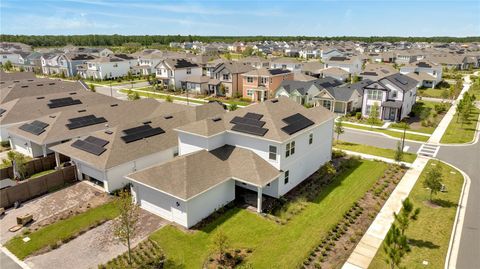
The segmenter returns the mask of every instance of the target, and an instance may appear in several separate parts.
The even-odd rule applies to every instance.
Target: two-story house
[[[189,229],[212,213],[235,199],[236,189],[246,189],[257,193],[257,212],[261,212],[264,196],[279,198],[297,186],[331,159],[331,153],[334,117],[332,113],[322,107],[308,109],[287,98],[281,97],[224,114],[218,117],[209,118],[174,129],[178,132],[178,144],[179,156],[167,162],[138,171],[127,176],[132,184],[131,188],[134,202],[144,209]]]
[[[383,78],[364,87],[362,107],[362,115],[368,118],[371,113],[372,107],[378,107],[378,117],[383,120],[395,121],[399,121],[406,117],[411,112],[412,108],[416,101],[416,94],[418,81],[399,73],[397,73]]]
[[[325,61],[325,67],[326,69],[331,68],[339,68],[353,75],[361,73],[362,69],[362,61],[359,56],[349,57],[337,56],[333,56],[326,60]]]
[[[440,64],[434,63],[428,60],[419,60],[421,61],[414,62],[401,67],[400,73],[404,74],[418,81],[419,81],[419,86],[424,87],[428,87],[433,88],[437,85],[442,81],[442,67]]]
[[[277,88],[281,85],[282,81],[287,80],[293,80],[294,77],[293,72],[287,69],[270,69],[262,68],[260,69],[255,69],[241,75],[243,80],[243,88],[242,92],[244,97],[249,98],[253,101],[258,101],[262,102],[273,97]]]
[[[314,97],[318,95],[321,91],[338,86],[342,85],[342,82],[330,77],[326,77],[328,78],[324,78],[306,81],[292,80],[287,80],[283,81],[275,93],[276,98],[283,96],[287,97],[295,101],[300,104],[305,105],[309,105],[314,106],[315,102]]]
[[[212,73],[214,78],[219,81],[223,87],[219,87],[215,93],[216,95],[221,96],[233,97],[237,96],[242,95],[243,87],[243,80],[241,75],[245,73],[255,69],[255,68],[250,65],[246,63],[228,61],[230,62],[223,62],[219,64],[213,69]]]
[[[78,179],[91,181],[104,188],[105,192],[112,192],[125,186],[128,182],[124,177],[128,174],[145,168],[152,165],[156,165],[170,160],[178,155],[178,135],[173,129],[186,124],[225,113],[223,107],[216,102],[194,107],[165,102],[159,104],[153,113],[144,118],[138,118],[133,121],[124,121],[117,125],[93,132],[76,139],[51,147],[55,153],[58,167],[59,154],[69,157],[76,166]]]
[[[79,69],[79,73],[81,77],[86,78],[101,79],[99,80],[109,79],[113,79],[126,76],[130,71],[134,75],[138,74],[140,70],[132,68],[137,65],[137,59],[128,55],[124,54],[113,54],[105,57],[101,57],[91,60],[87,60],[82,69]]]
[[[273,69],[284,69],[289,70],[293,72],[301,71],[303,64],[303,63],[298,60],[294,58],[280,57],[276,58],[271,59],[270,64],[270,68]]]
[[[161,61],[155,66],[156,72],[156,77],[159,81],[159,85],[163,86],[165,88],[173,87],[174,88],[182,88],[182,82],[184,82],[187,76],[202,76],[202,68],[197,64],[189,60],[185,59],[166,59]]]

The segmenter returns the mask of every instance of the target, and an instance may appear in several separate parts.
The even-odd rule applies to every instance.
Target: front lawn
[[[334,147],[340,149],[358,152],[387,158],[394,159],[395,155],[395,150],[389,149],[380,148],[372,146],[358,144],[347,142],[341,141],[337,141]],[[417,156],[416,154],[404,152],[403,161],[410,163],[413,163]]]
[[[386,134],[390,136],[398,138],[402,138],[403,136],[403,132],[399,132],[390,130],[376,128],[372,128],[367,126],[360,126],[352,124],[350,124],[343,122],[343,126],[351,128],[355,128],[355,129],[372,131]],[[413,134],[406,133],[405,137],[406,139],[419,141],[426,142],[429,138],[429,136],[425,136],[421,135]]]
[[[432,134],[448,110],[451,106],[451,104],[446,102],[442,103],[438,102],[425,101],[423,100],[421,101],[417,101],[412,109],[412,116],[407,119],[408,126],[407,130],[424,133]],[[389,128],[403,130],[402,125],[398,123],[394,123],[389,126]]]
[[[411,251],[404,258],[401,264],[402,268],[444,268],[445,261],[458,203],[463,183],[463,177],[459,171],[441,162],[430,160],[425,169],[418,180],[409,196],[415,207],[419,207],[421,210],[417,221],[412,222],[406,232],[406,234],[411,243]],[[443,180],[448,192],[439,193],[435,198],[436,205],[432,206],[429,202],[429,190],[423,187],[423,181],[427,173],[433,164],[442,167]],[[369,268],[388,268],[384,260],[384,252],[381,247],[377,253]],[[422,264],[423,261],[428,261],[428,267]]]
[[[34,253],[48,247],[58,247],[63,241],[67,241],[71,239],[87,229],[98,223],[113,219],[118,216],[119,213],[113,201],[88,210],[65,220],[61,220],[38,230],[27,235],[31,240],[27,242],[22,241],[23,236],[17,236],[13,238],[5,244],[5,247],[22,260]]]
[[[470,116],[469,121],[462,124],[462,119],[458,119],[458,113],[454,116],[441,139],[440,143],[467,143],[472,141],[476,132],[477,124],[479,117],[480,113],[480,109],[474,108]]]
[[[232,248],[251,248],[254,252],[245,260],[255,268],[298,268],[313,249],[324,238],[331,227],[342,219],[345,212],[370,189],[387,168],[385,163],[362,160],[357,166],[347,170],[338,176],[333,183],[327,186],[313,202],[308,202],[303,211],[294,217],[284,225],[278,224],[259,215],[243,209],[235,208],[230,210],[201,230],[193,232],[188,232],[171,226],[167,226],[151,235],[149,239],[156,240],[165,252],[167,260],[167,267],[196,268],[201,268],[209,254],[213,236],[220,231],[227,235]]]

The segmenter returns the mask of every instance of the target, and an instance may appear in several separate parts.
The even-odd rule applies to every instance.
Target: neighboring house
[[[438,54],[436,55],[432,55],[427,57],[427,61],[428,60],[434,63],[437,63],[449,69],[453,69],[462,70],[469,68],[468,59],[469,58],[464,55],[452,54]]]
[[[334,87],[326,87],[313,98],[315,106],[322,106],[331,111],[335,113],[345,115],[350,112],[361,111],[362,107],[363,95],[363,88],[373,82],[367,79],[350,85],[350,83]]]
[[[395,63],[400,65],[405,64],[413,63],[414,62],[420,60],[424,58],[422,54],[423,53],[421,53],[414,51],[407,50],[403,51],[397,52],[395,59]]]
[[[13,126],[15,126],[59,111],[73,109],[80,109],[100,104],[112,102],[116,102],[117,99],[105,95],[89,92],[91,91],[79,91],[76,87],[72,87],[72,91],[68,92],[53,93],[45,92],[45,95],[22,97],[0,104],[0,110],[1,114],[0,119],[0,141],[8,141],[8,134],[7,129]]]
[[[309,62],[303,63],[303,65],[301,71],[307,75],[319,78],[320,77],[322,72],[321,72],[324,68],[324,64],[318,61],[313,61],[315,62]]]
[[[26,80],[16,80],[9,84],[0,87],[0,104],[20,98],[27,97],[38,96],[42,96],[48,94],[69,92],[73,91],[77,91],[86,90],[85,86],[82,83],[78,82],[65,81],[48,79],[28,79]]]
[[[238,62],[224,62],[219,64],[212,70],[213,78],[221,82],[222,87],[215,88],[215,94],[219,96],[223,96],[232,97],[241,96],[243,89],[243,80],[241,75],[245,73],[255,69],[255,68],[250,65],[246,63]]]
[[[38,52],[27,52],[25,53],[21,53],[20,56],[18,64],[16,66],[19,68],[23,68],[25,73],[26,72],[33,72],[40,73],[42,70],[42,65],[41,58],[42,54]]]
[[[314,97],[318,95],[322,91],[328,88],[329,89],[338,86],[342,84],[342,82],[330,77],[326,77],[328,78],[324,78],[307,81],[291,80],[284,80],[275,93],[275,97],[277,98],[282,96],[287,97],[302,105],[315,105]]]
[[[66,53],[64,54],[45,54],[41,56],[42,72],[47,75],[52,75],[63,74],[67,77],[77,76],[77,67],[83,64],[96,58],[96,57],[91,55],[85,54],[80,54]]]
[[[155,67],[156,71],[156,77],[159,81],[159,85],[165,88],[173,87],[176,88],[182,88],[182,81],[184,81],[187,76],[202,76],[202,68],[197,64],[190,61],[186,59],[164,59]]]
[[[358,76],[363,79],[370,79],[368,80],[376,81],[382,78],[398,72],[399,71],[392,66],[392,65],[384,63],[367,63],[364,68],[363,70]]]
[[[187,228],[192,227],[206,217],[235,199],[236,189],[248,189],[257,193],[257,211],[262,213],[264,196],[278,198],[284,195],[311,175],[331,159],[334,115],[322,107],[308,109],[286,98],[278,98],[227,113],[220,117],[209,118],[176,128],[179,139],[179,156],[167,162],[135,172],[126,177],[132,182],[131,188],[134,202],[144,209]]]
[[[305,48],[300,50],[299,53],[299,57],[302,58],[307,59],[311,59],[320,58],[321,54],[321,50],[313,47],[307,47]]]
[[[381,120],[399,121],[406,117],[410,113],[412,108],[416,101],[416,94],[418,81],[399,73],[397,73],[383,78],[366,86],[364,90],[362,105],[362,113],[364,117],[369,117],[372,107],[376,104],[378,107],[378,115]]]
[[[320,56],[323,62],[331,58],[332,57],[342,57],[346,56],[344,52],[338,49],[327,49],[325,50],[321,50],[320,52]]]
[[[243,97],[249,98],[253,101],[258,101],[262,102],[273,97],[277,88],[281,85],[282,81],[287,80],[293,80],[293,73],[286,69],[270,69],[263,68],[250,71],[241,75],[243,80]]]
[[[273,69],[284,69],[289,70],[293,72],[301,71],[303,63],[296,59],[295,58],[279,57],[280,58],[275,58],[271,59],[270,64],[270,68]]]
[[[86,61],[84,65],[78,66],[80,67],[79,72],[80,76],[86,79],[90,78],[102,80],[107,79],[114,79],[123,77],[127,76],[129,72],[133,75],[138,75],[141,71],[133,67],[137,65],[137,59],[131,56],[124,54],[112,54],[112,55],[101,57]]]
[[[82,180],[90,180],[103,187],[106,192],[112,192],[125,186],[129,182],[125,179],[126,175],[153,165],[157,165],[173,159],[178,153],[178,135],[173,129],[186,124],[225,113],[223,107],[217,103],[213,103],[192,107],[177,104],[163,103],[159,106],[164,108],[150,117],[140,118],[132,122],[123,122],[118,125],[88,134],[81,138],[57,145],[51,148],[55,153],[58,167],[59,154],[69,157],[75,165],[77,170],[77,179]],[[91,148],[97,150],[92,152]]]
[[[0,52],[0,64],[5,64],[8,60],[12,65],[20,63],[19,62],[19,58],[21,57],[19,52],[2,51],[4,52]]]
[[[329,68],[336,67],[344,70],[353,75],[353,74],[357,74],[361,73],[362,67],[362,62],[360,58],[356,56],[352,57],[345,57],[336,56],[332,57],[328,58],[330,59],[325,60],[325,68]]]
[[[351,76],[351,74],[347,71],[344,69],[337,67],[330,67],[328,68],[322,69],[320,72],[320,77],[324,78],[327,77],[331,77],[341,81],[345,81],[348,80]]]
[[[207,76],[192,76],[190,75],[181,80],[183,89],[187,90],[187,93],[191,93],[201,95],[205,95],[216,94],[220,92],[220,86],[221,82],[217,79],[213,79]]]
[[[61,110],[49,115],[43,116],[19,126],[15,126],[7,129],[10,137],[10,144],[12,149],[28,156],[33,157],[45,156],[51,153],[50,147],[67,141],[71,139],[82,137],[95,131],[104,130],[110,126],[114,126],[124,123],[151,117],[159,113],[163,113],[166,106],[153,99],[141,99],[133,102],[116,100],[114,102],[97,105],[79,109]],[[173,113],[174,111],[167,110],[166,112]]]
[[[435,88],[435,86],[439,84],[442,80],[442,66],[427,60],[421,60],[416,62],[402,66],[400,70],[400,73],[404,74],[418,81],[419,81],[419,86],[424,87]]]
[[[238,61],[252,66],[257,69],[264,68],[269,68],[270,64],[270,63],[267,59],[257,56],[248,56],[250,57],[243,58]]]

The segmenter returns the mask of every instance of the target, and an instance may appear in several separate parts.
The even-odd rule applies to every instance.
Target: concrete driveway
[[[114,239],[112,232],[112,221],[109,221],[95,228],[54,250],[37,256],[31,257],[25,260],[26,264],[32,268],[74,268],[78,269],[97,268],[98,264],[103,264],[123,253],[128,249],[122,244]],[[140,210],[140,216],[139,231],[133,240],[133,246],[135,246],[153,232],[167,224],[167,221],[144,210]]]
[[[47,194],[35,199],[29,201],[23,204],[20,208],[16,209],[11,208],[7,210],[5,215],[0,220],[0,243],[3,244],[17,234],[21,233],[22,229],[14,233],[8,231],[9,228],[16,225],[16,217],[26,214],[33,214],[33,219],[37,222],[47,219],[55,214],[81,205],[85,205],[90,202],[97,196],[102,195],[101,191],[91,186],[84,182],[78,182],[78,183],[55,192]]]

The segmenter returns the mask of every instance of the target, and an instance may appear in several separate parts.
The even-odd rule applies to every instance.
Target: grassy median
[[[341,141],[337,141],[334,147],[340,149],[352,151],[367,154],[393,159],[395,158],[395,150],[389,149],[380,148],[372,146],[358,144],[347,142]],[[413,163],[418,155],[411,153],[404,152],[403,159],[404,162]]]
[[[402,260],[401,266],[405,268],[444,268],[445,260],[449,244],[451,234],[463,183],[463,177],[459,171],[442,162],[430,160],[427,165],[409,196],[415,207],[419,207],[421,210],[417,221],[412,222],[406,232],[408,238],[412,249]],[[425,178],[426,174],[434,165],[442,167],[443,181],[448,191],[436,195],[433,204],[429,202],[429,190],[423,187],[423,181]],[[371,264],[369,268],[375,269],[380,268],[389,268],[384,260],[384,250],[380,248]],[[423,261],[428,261],[428,266],[423,265]]]

